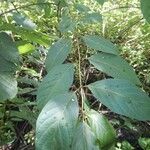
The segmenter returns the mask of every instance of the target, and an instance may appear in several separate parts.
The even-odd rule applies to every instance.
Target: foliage
[[[21,6],[17,6],[19,3],[15,1],[2,2],[0,5],[4,8],[12,10],[0,13],[0,26],[0,63],[0,122],[2,133],[9,133],[10,137],[6,134],[6,138],[0,136],[0,144],[3,145],[9,142],[14,142],[15,136],[19,136],[15,123],[27,120],[28,122],[36,132],[35,148],[38,150],[47,150],[52,149],[57,150],[61,149],[82,150],[99,150],[115,149],[116,134],[114,128],[102,112],[100,113],[93,109],[90,103],[90,99],[96,99],[101,104],[114,113],[142,121],[150,120],[150,97],[143,91],[141,82],[138,78],[132,67],[120,56],[119,49],[114,43],[120,38],[111,41],[103,36],[107,37],[105,31],[105,15],[102,17],[105,0],[87,1],[73,1],[61,0],[46,1],[34,0]],[[104,73],[104,77],[99,79],[89,80],[89,73],[86,68],[93,68],[98,71]],[[143,0],[141,4],[142,13],[148,22],[150,17],[149,12],[149,4],[147,0]],[[120,146],[124,149],[131,149],[133,148],[129,143],[125,142]],[[145,141],[139,138],[139,145],[145,149]],[[29,11],[29,7],[34,7],[35,16]],[[94,5],[98,5],[98,7],[87,7],[90,2]],[[99,29],[92,28],[100,26],[103,30],[99,32]],[[26,131],[23,133],[25,136]],[[146,32],[148,27],[144,31]]]

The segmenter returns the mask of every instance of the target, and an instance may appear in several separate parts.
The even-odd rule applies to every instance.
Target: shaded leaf
[[[45,104],[55,96],[62,94],[68,91],[73,81],[73,71],[74,73],[73,65],[71,64],[65,64],[54,67],[43,80],[41,84],[39,86],[37,93],[37,104],[40,109],[42,109]]]
[[[90,11],[90,8],[82,4],[75,4],[75,8],[80,12],[82,12],[86,13]]]
[[[5,100],[14,98],[16,95],[18,90],[17,87],[17,80],[16,82],[15,78],[13,74],[14,74],[17,68],[17,66],[19,63],[19,58],[18,51],[16,47],[16,46],[12,40],[10,36],[3,32],[0,32],[0,101],[4,101]]]
[[[0,71],[0,101],[4,101],[5,100],[14,98],[16,95],[18,90],[17,87],[17,82],[16,80],[11,74],[7,73],[1,73]]]
[[[77,127],[73,140],[72,146],[72,150],[100,150],[98,145],[97,143],[97,139],[93,132],[91,130],[89,126],[84,122],[82,123],[80,122]]]
[[[105,1],[106,2],[108,0],[96,0],[99,4],[103,5]]]
[[[125,116],[136,119],[145,121],[146,120],[150,120],[150,98],[140,89],[133,84],[127,81],[128,80],[112,79],[108,79],[106,80],[98,81],[89,85],[88,87],[92,92],[95,97],[112,111]]]
[[[75,95],[72,93],[67,93],[62,95],[61,95],[51,99],[46,105],[43,109],[39,116],[37,120],[36,129],[36,150],[69,150],[71,146],[72,138],[74,136],[74,132],[75,128],[78,118],[79,109],[77,100],[76,95]]]
[[[76,24],[69,16],[65,15],[66,16],[62,16],[62,18],[61,22],[60,22],[58,27],[61,32],[67,32],[71,31],[71,32],[75,29],[76,25]]]
[[[136,84],[141,84],[134,71],[130,65],[129,67],[129,64],[119,56],[112,55],[110,54],[103,53],[99,53],[94,55],[89,58],[90,63],[94,65],[97,69],[115,78],[121,79],[125,79],[130,81]]]
[[[148,21],[146,22],[150,23],[150,1],[148,0],[140,0],[141,2],[141,8],[144,18]]]
[[[115,136],[116,136],[114,128],[112,126],[106,118],[101,114],[100,114],[97,112],[93,110],[89,112],[88,117],[88,122],[91,129],[94,133],[95,134],[97,139],[98,139],[98,142],[102,150],[103,149],[107,149],[107,150],[112,147],[115,141]]]
[[[102,15],[101,14],[97,12],[92,12],[94,13],[88,13],[82,18],[82,22],[85,23],[93,24],[94,23],[98,23],[102,21]]]
[[[83,37],[83,39],[86,44],[89,48],[94,49],[98,51],[101,51],[107,53],[118,55],[118,50],[113,43],[110,42],[110,41],[103,38],[99,36],[93,35],[87,35]]]
[[[60,39],[60,40],[53,44],[49,50],[48,53],[46,61],[46,69],[49,71],[50,70],[57,65],[59,65],[64,62],[68,55],[71,50],[72,45],[71,40],[72,39]]]

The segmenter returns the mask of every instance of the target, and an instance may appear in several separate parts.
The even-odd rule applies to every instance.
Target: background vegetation
[[[37,0],[20,0],[4,0],[0,2],[0,31],[4,31],[9,34],[17,46],[19,53],[19,61],[16,69],[13,73],[18,84],[18,91],[16,97],[5,101],[0,101],[0,144],[3,149],[35,149],[35,128],[36,122],[39,112],[36,102],[36,94],[40,83],[47,72],[45,68],[45,62],[49,47],[62,36],[69,36],[73,39],[77,39],[80,36],[88,34],[95,35],[100,35],[107,39],[108,39],[118,47],[120,55],[129,62],[134,69],[142,84],[143,90],[150,96],[150,25],[143,17],[140,6],[140,0],[108,0],[102,5],[96,0],[76,0],[72,1],[58,0],[49,1]],[[150,150],[150,125],[148,121],[143,122],[139,121],[115,114],[99,103],[90,95],[88,95],[89,100],[90,100],[88,105],[92,108],[99,111],[107,117],[116,130],[117,138],[115,145],[115,150],[126,150],[139,149]],[[109,77],[107,75],[93,68],[85,59],[95,53],[94,49],[89,49],[82,43],[80,44],[81,52],[80,56],[81,62],[81,66],[86,70],[82,70],[83,82],[89,83]],[[77,54],[78,45],[76,40],[75,40],[73,49],[65,62],[78,63],[79,56]],[[71,89],[76,90],[79,86],[80,82],[78,69],[75,73],[75,78]],[[0,43],[10,44],[9,37],[7,41],[0,36]],[[93,16],[91,15],[90,17],[86,15],[89,10],[92,12],[98,12]],[[78,28],[75,28],[75,24],[74,21],[78,21]],[[69,5],[69,9],[65,9],[64,5]],[[1,54],[0,56],[0,62],[3,63]],[[65,33],[67,29],[70,33]],[[84,78],[88,72],[87,78]],[[69,18],[65,17],[69,14]],[[64,7],[62,12],[61,7]]]

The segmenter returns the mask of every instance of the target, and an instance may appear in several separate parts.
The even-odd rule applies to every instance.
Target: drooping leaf
[[[57,39],[56,35],[54,38],[54,36],[52,37],[42,33],[34,31],[34,30],[31,31],[18,26],[17,27],[12,24],[4,23],[6,24],[4,24],[0,26],[0,30],[7,31],[11,31],[19,35],[25,40],[26,40],[40,44],[45,46],[49,46],[51,40],[50,39],[52,38]]]
[[[97,12],[92,12],[94,13],[88,13],[82,18],[82,22],[85,23],[91,24],[96,23],[98,23],[102,21],[102,15],[101,14]]]
[[[150,98],[140,89],[133,84],[127,81],[128,80],[114,79],[108,79],[106,80],[98,81],[89,85],[89,89],[91,90],[95,97],[112,111],[125,116],[136,119],[145,121],[146,120],[150,120]]]
[[[33,30],[35,30],[37,26],[36,25],[35,23],[34,23],[29,19],[25,16],[19,13],[13,13],[13,17],[16,23],[20,25],[26,29]]]
[[[76,27],[76,23],[67,15],[63,15],[65,16],[62,16],[62,19],[60,23],[59,22],[59,27],[58,27],[61,32],[67,32],[72,31],[70,32],[74,31],[75,27]]]
[[[82,12],[86,13],[90,11],[90,8],[89,7],[82,4],[75,4],[75,8],[80,12]]]
[[[60,39],[60,40],[53,44],[50,49],[49,48],[48,55],[46,61],[46,69],[49,71],[50,70],[57,65],[58,65],[64,62],[68,55],[71,50],[72,45],[71,40],[72,39]]]
[[[103,5],[105,1],[106,2],[108,0],[96,0],[99,4]]]
[[[37,120],[36,129],[36,150],[69,150],[71,146],[72,141],[72,137],[74,136],[75,127],[77,123],[78,117],[79,109],[76,96],[72,93],[68,93],[61,95],[51,99],[46,105],[43,109],[39,116]]]
[[[100,150],[98,145],[96,136],[94,134],[91,130],[89,126],[84,122],[83,123],[79,123],[75,132],[75,133],[72,144],[72,149],[70,150]]]
[[[99,53],[94,55],[89,58],[90,63],[94,65],[97,69],[103,72],[104,72],[110,76],[111,76],[118,79],[125,79],[130,81],[136,84],[141,84],[134,71],[130,65],[124,60],[119,56],[112,55],[110,54],[103,53]]]
[[[74,73],[73,65],[71,64],[64,64],[57,66],[52,69],[43,80],[38,89],[37,94],[37,104],[40,110],[41,109],[42,109],[45,104],[52,98],[57,95],[62,94],[68,91],[73,81],[73,71]]]
[[[118,55],[118,51],[114,44],[113,45],[110,41],[103,38],[99,36],[93,35],[87,35],[83,37],[83,39],[86,44],[89,48],[94,49],[98,51],[102,51],[103,52],[112,54],[117,55]]]
[[[94,133],[96,136],[96,137],[101,149],[107,149],[107,150],[112,147],[115,141],[115,131],[114,129],[107,119],[101,114],[100,114],[97,112],[93,110],[91,110],[88,115],[88,122],[91,129]]]
[[[17,82],[13,74],[14,74],[17,68],[17,66],[19,63],[19,58],[18,51],[16,47],[16,46],[12,40],[10,36],[3,32],[0,32],[0,101],[5,101],[3,100],[11,99],[15,97],[17,93]]]
[[[148,0],[140,0],[141,2],[141,8],[144,18],[148,21],[146,22],[150,23],[150,1]]]

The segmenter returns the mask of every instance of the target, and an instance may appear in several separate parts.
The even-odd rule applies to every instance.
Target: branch
[[[0,16],[0,17],[4,15],[5,14],[10,13],[19,9],[20,9],[33,6],[38,5],[57,5],[55,3],[43,2],[39,3],[34,3],[21,6],[16,7],[7,11],[1,13]]]
[[[113,11],[119,9],[129,9],[133,8],[136,9],[140,9],[140,7],[136,6],[119,6],[121,7],[117,7],[106,10],[101,13],[107,13],[111,11]]]

